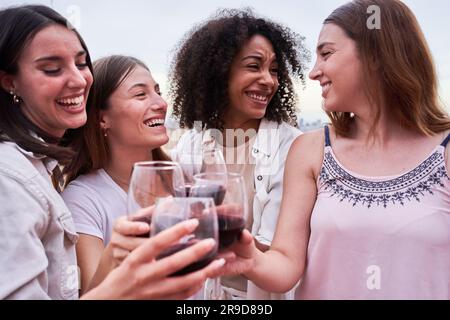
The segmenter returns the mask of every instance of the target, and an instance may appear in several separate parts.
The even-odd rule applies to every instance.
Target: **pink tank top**
[[[324,159],[318,181],[318,194],[311,218],[311,232],[308,249],[306,270],[301,283],[296,292],[296,299],[450,299],[450,179],[445,166],[444,154],[450,135],[416,168],[400,175],[384,177],[369,177],[356,174],[342,166],[334,155],[330,142],[328,127],[325,127],[325,142]]]

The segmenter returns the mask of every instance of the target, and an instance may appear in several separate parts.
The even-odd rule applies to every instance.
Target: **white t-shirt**
[[[68,185],[62,194],[63,199],[72,214],[77,232],[94,236],[102,239],[105,246],[109,243],[111,237],[114,221],[119,217],[127,214],[127,194],[123,191],[102,168],[86,175],[82,175]]]

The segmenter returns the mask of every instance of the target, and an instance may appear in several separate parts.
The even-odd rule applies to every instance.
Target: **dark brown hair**
[[[52,9],[45,6],[37,5],[22,6],[9,8],[0,11],[0,70],[10,75],[15,75],[18,71],[18,61],[23,50],[36,34],[43,29],[51,25],[60,25],[66,27],[75,33],[86,53],[86,63],[92,73],[92,66],[88,50],[81,36],[73,29],[65,18]],[[66,135],[61,139],[53,137],[31,122],[22,112],[20,107],[14,103],[11,95],[4,89],[0,87],[0,142],[5,141],[13,141],[25,150],[38,154],[48,156],[57,160],[62,164],[68,163],[73,155],[73,150],[61,146],[69,143],[70,139],[67,135],[69,130],[66,131]],[[46,141],[43,141],[29,134],[30,130]]]
[[[339,7],[325,19],[324,24],[331,23],[336,25],[343,29],[349,38],[355,41],[364,72],[366,92],[373,105],[378,106],[384,102],[402,126],[412,129],[424,135],[432,135],[450,129],[450,118],[439,102],[437,87],[437,77],[431,54],[419,25],[412,11],[403,3],[397,0],[356,0]],[[352,120],[350,113],[336,112],[327,112],[338,135],[347,136]],[[368,8],[373,5],[378,6],[380,14],[381,29],[371,29],[367,28]],[[377,110],[372,132],[380,116],[380,110]]]
[[[87,104],[87,123],[75,136],[71,145],[76,153],[73,162],[64,170],[67,175],[67,183],[79,176],[101,168],[105,167],[109,158],[110,154],[107,142],[100,126],[100,114],[101,110],[106,110],[110,107],[109,98],[133,70],[138,66],[140,66],[148,70],[147,66],[141,61],[133,57],[118,55],[113,55],[94,61],[94,80]],[[152,150],[152,155],[154,160],[170,160],[170,158],[163,152],[161,148],[156,148]]]
[[[171,67],[170,78],[170,93],[173,100],[173,115],[179,119],[181,127],[192,128],[195,121],[201,121],[204,127],[222,129],[224,124],[222,118],[229,105],[228,83],[231,66],[234,58],[238,53],[243,45],[254,35],[258,34],[267,38],[273,46],[278,64],[278,76],[279,88],[267,107],[265,118],[279,122],[283,121],[296,125],[296,100],[291,75],[304,82],[304,62],[309,59],[309,53],[303,45],[303,38],[286,27],[273,22],[269,20],[256,17],[250,9],[238,10],[229,10],[225,9],[219,11],[213,18],[202,24],[194,27],[185,37],[180,44]]]

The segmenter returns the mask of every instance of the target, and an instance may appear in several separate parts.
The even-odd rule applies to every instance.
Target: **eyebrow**
[[[256,59],[261,61],[263,58],[262,56],[254,55],[251,55],[247,56],[241,59],[243,60],[240,61],[244,61],[250,59]],[[274,56],[274,58],[273,62],[277,62],[276,56]]]
[[[133,85],[129,88],[128,92],[129,91],[130,91],[135,88],[138,87],[146,88],[147,86],[146,84],[142,83],[137,83]]]
[[[249,59],[255,59],[260,60],[263,58],[260,56],[254,55],[250,55],[245,57],[241,60],[243,61]]]
[[[132,91],[131,90],[137,87],[146,88],[147,88],[147,84],[143,83],[137,83],[133,85],[132,85],[128,91]],[[155,89],[159,89],[160,88],[158,83],[157,82],[154,86]]]
[[[318,45],[316,50],[318,51],[322,50],[324,46],[329,45],[333,45],[336,43],[330,42],[324,42],[322,43],[321,43]]]
[[[40,58],[39,58],[35,60],[35,62],[48,61],[59,61],[63,59],[59,56],[45,56]],[[87,54],[86,51],[82,50],[84,51],[80,51],[75,55],[75,59],[76,58],[83,56]]]

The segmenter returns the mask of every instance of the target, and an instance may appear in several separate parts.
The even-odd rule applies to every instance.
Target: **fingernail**
[[[204,240],[205,244],[206,244],[208,245],[206,246],[213,247],[217,244],[216,243],[215,239],[211,238]]]
[[[215,266],[217,267],[221,267],[225,265],[226,261],[225,259],[221,258],[222,259],[218,259],[214,261]]]
[[[141,224],[139,227],[139,231],[144,232],[148,231],[150,226],[148,225],[150,224]]]
[[[199,223],[198,219],[193,219],[186,221],[186,228],[191,231],[195,229],[199,224]]]

